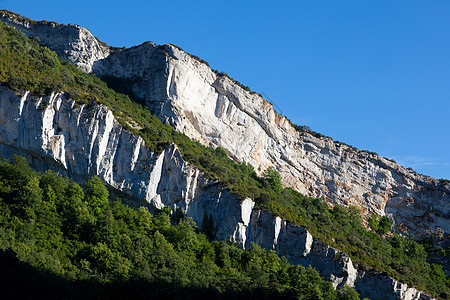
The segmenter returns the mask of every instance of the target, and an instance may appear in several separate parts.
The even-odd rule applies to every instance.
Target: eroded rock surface
[[[366,297],[372,299],[385,299],[387,300],[402,299],[427,300],[436,299],[421,292],[414,288],[409,287],[405,284],[398,281],[390,277],[382,275],[376,272],[371,272],[361,277],[355,284],[355,288],[360,291],[360,297]],[[382,295],[382,298],[379,296]]]
[[[450,200],[450,186],[432,178],[416,174],[387,159],[335,142],[330,138],[317,138],[306,132],[298,132],[284,116],[277,114],[269,103],[256,94],[248,92],[226,77],[218,75],[206,65],[172,45],[157,46],[152,44],[144,44],[137,47],[113,53],[107,58],[94,63],[93,71],[100,76],[108,76],[124,80],[129,84],[134,95],[142,100],[162,120],[172,125],[179,131],[208,145],[223,147],[233,159],[252,163],[260,174],[269,166],[275,166],[280,173],[285,185],[293,187],[304,194],[315,197],[322,197],[330,204],[356,205],[367,215],[371,213],[390,216],[400,232],[419,236],[425,233],[445,233],[449,231]]]
[[[70,61],[76,65],[79,69],[85,72],[91,72],[93,64],[97,60],[102,59],[108,56],[110,52],[108,47],[100,42],[89,30],[78,25],[68,25],[45,21],[38,22],[21,17],[16,17],[11,13],[4,11],[0,11],[0,20],[23,31],[29,38],[38,38],[40,43],[54,51],[62,58]]]

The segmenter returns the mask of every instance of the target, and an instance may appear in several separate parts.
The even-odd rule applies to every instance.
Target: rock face
[[[360,290],[362,297],[370,296],[374,299],[426,299],[420,292],[386,276],[369,274],[359,271],[346,254],[314,238],[307,230],[291,224],[269,212],[257,209],[251,199],[240,199],[216,182],[204,178],[201,171],[185,162],[176,147],[172,145],[159,154],[149,151],[141,138],[126,131],[115,119],[112,112],[106,107],[101,105],[79,105],[67,98],[64,94],[58,93],[42,98],[33,97],[26,93],[22,95],[13,92],[8,88],[0,86],[0,156],[10,158],[15,154],[26,156],[34,168],[44,170],[50,167],[59,172],[80,180],[96,174],[112,186],[124,192],[145,200],[157,207],[168,206],[181,208],[201,226],[204,215],[208,214],[213,220],[217,239],[224,239],[235,243],[242,248],[249,248],[252,242],[286,257],[291,263],[313,266],[336,287],[346,284]]]
[[[0,20],[23,31],[29,38],[39,38],[41,44],[56,52],[62,58],[71,61],[81,70],[85,72],[91,72],[93,63],[108,56],[110,51],[106,45],[102,45],[96,37],[88,30],[78,25],[67,25],[44,21],[37,22],[14,14],[4,10],[0,10]]]
[[[389,300],[400,299],[415,299],[426,300],[435,299],[428,295],[424,294],[416,289],[408,287],[406,284],[399,282],[391,277],[385,276],[375,272],[371,272],[361,277],[361,279],[357,281],[355,285],[355,289],[359,290],[361,296],[367,297],[371,299],[381,299],[379,295],[383,295],[383,299]]]
[[[284,116],[277,114],[269,103],[256,94],[248,92],[225,76],[220,76],[206,65],[172,45],[157,46],[150,43],[115,53],[93,65],[93,71],[100,76],[109,76],[121,79],[130,84],[133,94],[145,102],[151,111],[183,133],[208,145],[223,147],[234,160],[250,162],[260,173],[273,164],[280,173],[284,183],[309,196],[322,197],[330,204],[354,205],[362,209],[364,213],[373,213],[390,216],[400,231],[418,236],[424,233],[436,232],[441,233],[449,231],[450,201],[450,186],[428,177],[416,174],[387,159],[335,142],[330,138],[317,138],[306,132],[298,132]]]
[[[391,161],[334,141],[330,138],[317,138],[306,132],[298,132],[284,116],[277,114],[269,103],[256,94],[247,91],[224,75],[220,76],[208,66],[172,44],[159,46],[147,43],[129,49],[110,52],[99,43],[85,28],[29,21],[3,13],[2,20],[18,28],[31,37],[39,37],[42,42],[63,57],[73,62],[82,70],[125,83],[135,97],[143,101],[162,120],[172,125],[179,131],[208,145],[223,147],[235,160],[250,162],[260,174],[269,166],[274,166],[279,171],[286,186],[291,186],[307,196],[322,197],[330,204],[354,205],[360,208],[366,216],[372,213],[387,215],[393,220],[398,231],[418,237],[426,233],[436,233],[446,236],[450,229],[450,185],[408,170]]]

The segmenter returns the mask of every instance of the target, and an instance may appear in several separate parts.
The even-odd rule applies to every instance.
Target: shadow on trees
[[[141,279],[135,279],[124,281],[117,281],[110,283],[102,283],[92,280],[69,280],[49,272],[39,270],[19,260],[13,251],[9,250],[0,253],[0,299],[145,299],[249,299],[253,298],[262,299],[294,299],[295,297],[277,295],[272,291],[262,290],[238,292],[233,291],[222,293],[213,288],[188,288],[173,286],[175,285],[159,282],[151,282]]]

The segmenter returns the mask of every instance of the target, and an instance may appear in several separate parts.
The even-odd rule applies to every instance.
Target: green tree
[[[382,216],[380,220],[378,226],[378,232],[382,234],[385,234],[391,230],[391,222],[387,216]]]
[[[281,193],[281,192],[283,188],[281,181],[281,177],[280,175],[273,166],[271,166],[265,171],[264,175],[264,179],[268,182],[271,189],[277,193]]]
[[[216,234],[216,230],[214,224],[213,216],[205,211],[204,214],[202,222],[202,229],[203,233],[207,236],[209,240],[214,240],[215,234]]]
[[[87,203],[92,207],[96,208],[104,207],[108,202],[109,191],[98,176],[93,176],[85,185],[85,195]]]
[[[376,214],[372,214],[369,220],[369,226],[372,230],[377,231],[378,231],[378,226],[379,222]]]
[[[353,289],[345,285],[343,288],[338,291],[338,299],[341,300],[358,300],[359,298],[359,294]]]

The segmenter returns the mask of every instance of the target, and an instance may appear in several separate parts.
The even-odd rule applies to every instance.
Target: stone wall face
[[[280,173],[285,184],[308,196],[321,197],[330,204],[356,205],[367,216],[371,213],[390,216],[402,233],[418,236],[424,233],[449,232],[450,198],[450,187],[432,178],[416,174],[387,159],[335,142],[330,138],[317,138],[306,132],[297,132],[285,117],[276,113],[271,105],[257,94],[246,91],[227,77],[219,76],[205,64],[193,58],[188,54],[171,45],[158,46],[150,44],[143,45],[115,53],[94,64],[93,71],[100,76],[111,76],[129,81],[134,93],[145,102],[152,112],[165,122],[171,124],[178,130],[206,145],[223,147],[233,159],[251,163],[260,175],[268,166],[274,166]]]

